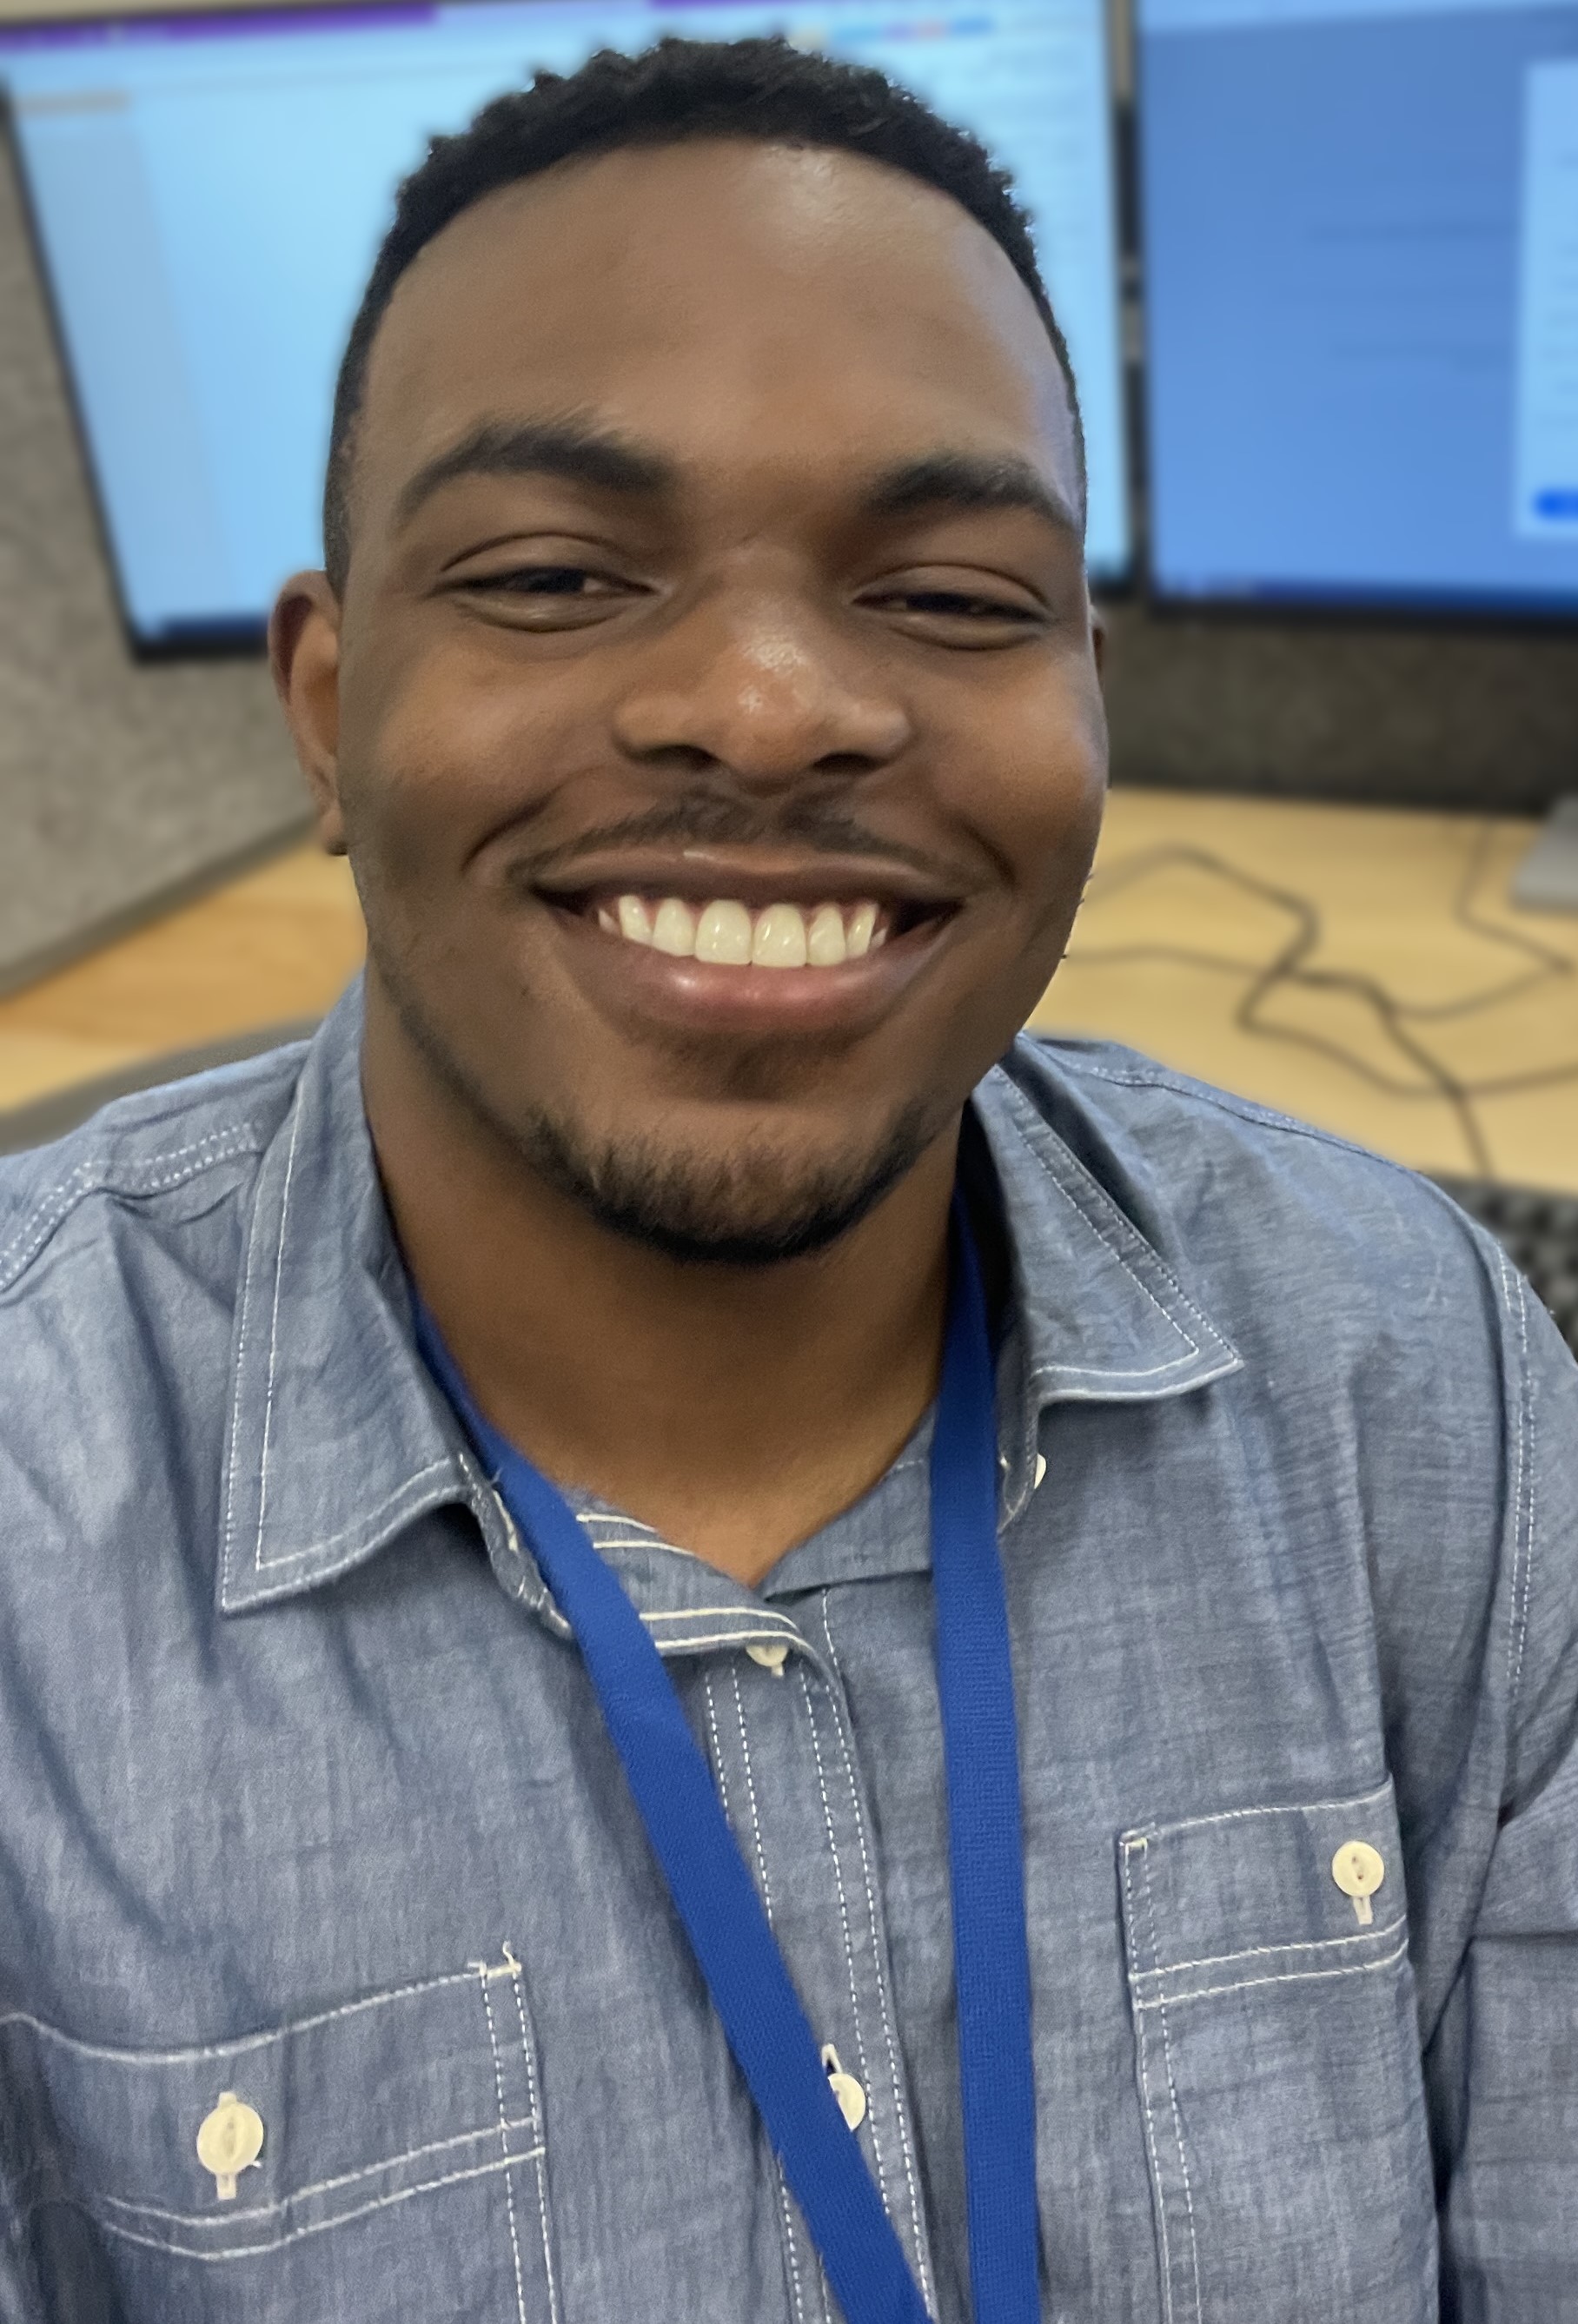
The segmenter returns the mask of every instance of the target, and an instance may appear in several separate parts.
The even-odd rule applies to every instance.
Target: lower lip
[[[660,952],[604,931],[585,917],[552,908],[550,916],[571,949],[577,978],[604,1006],[688,1032],[785,1038],[859,1034],[879,1020],[932,960],[950,920],[940,916],[891,939],[861,959],[831,968],[776,969],[722,966]]]

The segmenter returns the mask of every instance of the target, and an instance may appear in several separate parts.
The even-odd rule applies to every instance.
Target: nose
[[[911,739],[911,717],[897,692],[817,610],[773,595],[699,605],[653,643],[617,704],[614,726],[621,750],[638,762],[691,774],[721,772],[746,788],[770,792],[795,787],[809,777],[841,779],[876,770],[898,758]]]

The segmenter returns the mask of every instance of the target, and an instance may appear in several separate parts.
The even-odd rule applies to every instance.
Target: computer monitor
[[[771,31],[884,70],[974,131],[1012,171],[1029,209],[1083,393],[1090,465],[1089,560],[1098,578],[1121,578],[1130,550],[1109,80],[1103,0],[817,0],[780,7],[713,0],[469,0],[466,3],[0,26],[0,81],[8,90],[24,189],[131,639],[143,651],[258,638],[277,583],[318,556],[318,505],[333,378],[355,302],[388,219],[396,180],[420,161],[430,134],[461,126],[487,98],[546,67],[566,73],[603,45],[636,52],[667,32],[722,39]]]
[[[1534,616],[1578,614],[1578,7],[1511,0],[1139,0],[1138,83],[1152,579],[1162,597]]]

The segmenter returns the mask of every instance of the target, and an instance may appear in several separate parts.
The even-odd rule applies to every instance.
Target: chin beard
[[[694,1150],[676,1152],[651,1139],[625,1139],[595,1147],[573,1126],[538,1111],[508,1134],[514,1148],[543,1179],[579,1204],[601,1227],[682,1263],[762,1268],[822,1250],[850,1231],[918,1161],[934,1132],[918,1101],[900,1111],[879,1143],[855,1152],[795,1164],[764,1142],[720,1156]]]

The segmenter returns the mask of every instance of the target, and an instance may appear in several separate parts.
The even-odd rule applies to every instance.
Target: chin
[[[918,1101],[899,1109],[876,1135],[840,1148],[793,1148],[760,1132],[726,1147],[669,1139],[658,1132],[599,1138],[586,1125],[538,1112],[514,1130],[510,1140],[535,1170],[610,1231],[679,1261],[735,1267],[769,1267],[822,1250],[851,1230],[915,1164],[937,1131],[927,1109]]]

